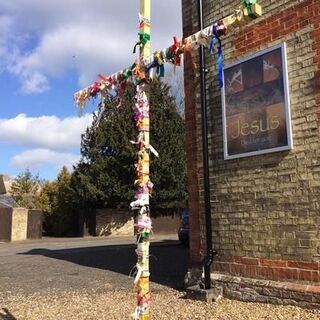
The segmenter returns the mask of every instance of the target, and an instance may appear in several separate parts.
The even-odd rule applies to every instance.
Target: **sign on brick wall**
[[[225,159],[235,158],[272,152],[287,150],[292,149],[291,122],[289,100],[286,54],[286,48],[285,44],[281,44],[263,51],[234,63],[224,68],[224,79],[225,85],[222,92],[223,110],[224,152]]]

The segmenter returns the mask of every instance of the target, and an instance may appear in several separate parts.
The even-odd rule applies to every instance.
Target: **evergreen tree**
[[[136,147],[129,142],[134,140],[137,134],[133,120],[132,106],[134,102],[135,88],[129,85],[124,95],[123,105],[118,109],[115,101],[110,100],[98,126],[94,124],[82,137],[81,150],[82,159],[75,169],[72,179],[72,184],[82,202],[82,206],[91,207],[127,207],[132,200],[135,190],[134,181],[136,177],[134,166],[136,159]],[[160,153],[159,159],[151,156],[151,179],[155,186],[151,203],[160,207],[184,207],[186,200],[186,169],[184,145],[184,120],[177,111],[174,99],[169,94],[169,86],[155,79],[150,86],[151,145]]]
[[[72,234],[75,228],[74,224],[77,205],[75,206],[77,200],[75,197],[75,193],[71,186],[71,175],[67,168],[64,166],[59,173],[56,180],[52,182],[46,182],[43,187],[40,194],[41,206],[42,212],[43,210],[45,220],[44,227],[48,235],[59,236],[63,236]]]
[[[29,209],[35,209],[40,207],[39,197],[40,191],[40,181],[38,176],[33,176],[29,169],[27,169],[18,175],[14,180],[12,184],[10,193],[12,197],[20,207],[23,207]]]
[[[153,81],[150,91],[151,127],[150,131],[151,135],[150,141],[153,146],[160,154],[159,158],[154,158],[151,164],[151,178],[154,185],[154,194],[150,201],[152,205],[160,207],[169,207],[180,208],[185,206],[187,198],[186,187],[186,158],[184,141],[185,137],[184,121],[180,113],[177,109],[175,99],[169,95],[170,86],[158,81]]]
[[[135,178],[134,161],[136,152],[135,147],[130,143],[130,139],[134,139],[135,133],[132,117],[131,104],[134,98],[134,92],[132,86],[125,92],[123,104],[120,109],[116,107],[116,101],[109,100],[107,108],[97,126],[96,122],[89,128],[86,131],[82,138],[81,147],[81,153],[82,157],[73,174],[73,186],[85,206],[89,208],[106,207],[124,207],[128,206],[128,202],[133,198],[134,190],[133,182]]]

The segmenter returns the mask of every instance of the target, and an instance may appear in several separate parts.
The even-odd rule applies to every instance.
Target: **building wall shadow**
[[[135,245],[111,245],[109,246],[103,246],[67,249],[58,250],[38,249],[34,249],[22,254],[27,255],[41,255],[49,258],[68,261],[79,265],[113,271],[121,274],[128,275],[136,263]],[[159,243],[151,243],[150,252],[150,265],[151,273],[150,280],[156,283],[174,288],[180,290],[184,288],[184,277],[187,271],[189,254],[187,248],[185,248],[176,241],[167,240]]]

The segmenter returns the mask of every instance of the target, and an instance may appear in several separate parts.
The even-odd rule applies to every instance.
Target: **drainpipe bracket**
[[[209,249],[207,255],[208,256],[205,256],[202,263],[204,268],[208,267],[209,268],[213,262],[214,257],[218,254],[217,252],[212,249]]]

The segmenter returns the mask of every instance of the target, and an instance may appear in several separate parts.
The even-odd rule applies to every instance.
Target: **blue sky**
[[[139,0],[23,0],[0,0],[0,173],[15,176],[26,168],[46,179],[54,179],[63,164],[72,167],[79,159],[80,136],[91,122],[91,115],[94,107],[90,102],[84,115],[80,118],[73,100],[73,93],[95,81],[97,73],[110,74],[130,65],[135,59],[132,50],[137,37]],[[163,49],[171,44],[174,34],[180,38],[182,33],[180,0],[152,0],[152,48]]]

